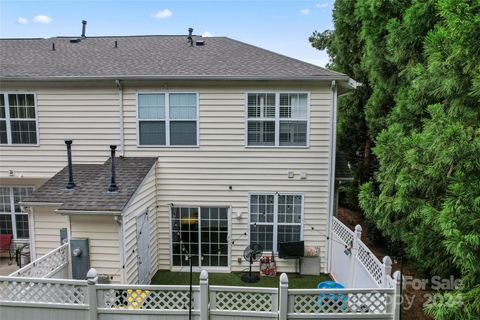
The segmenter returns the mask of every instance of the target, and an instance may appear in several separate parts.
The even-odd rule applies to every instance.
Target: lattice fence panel
[[[147,290],[127,289],[123,290],[117,289],[110,289],[108,290],[102,290],[104,298],[104,304],[103,308],[124,309],[149,309],[172,310],[189,310],[189,291],[159,290]],[[192,306],[196,306],[196,295],[192,294]]]
[[[357,257],[358,259],[363,265],[369,273],[374,279],[382,288],[383,284],[383,271],[382,264],[365,245],[361,242],[359,242],[358,252]]]
[[[2,281],[0,284],[0,300],[17,302],[48,303],[71,304],[86,304],[86,285],[67,284],[57,283],[46,283],[14,281]]]
[[[9,276],[22,277],[33,277],[42,278],[46,276],[58,268],[68,263],[68,259],[69,249],[68,244],[65,244],[50,252],[38,259],[32,262],[23,268],[17,271]]]
[[[346,244],[348,244],[352,242],[354,238],[354,233],[347,227],[337,219],[333,217],[332,224],[332,229],[335,235],[336,235]]]
[[[387,312],[388,293],[373,292],[371,293],[357,293],[335,294],[303,294],[290,296],[290,299],[294,298],[293,310],[289,310],[289,312],[298,313],[304,313],[308,314],[315,313],[366,313],[383,314]]]
[[[272,311],[272,293],[241,292],[237,292],[217,291],[215,296],[216,298],[216,309],[219,310],[247,311],[262,312],[268,312]]]

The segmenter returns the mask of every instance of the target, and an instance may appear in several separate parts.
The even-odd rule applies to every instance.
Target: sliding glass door
[[[197,267],[228,267],[229,246],[228,237],[229,230],[228,215],[228,208],[220,207],[174,207],[171,212],[172,234],[172,265],[178,267],[189,266],[188,256],[191,256],[193,266]]]

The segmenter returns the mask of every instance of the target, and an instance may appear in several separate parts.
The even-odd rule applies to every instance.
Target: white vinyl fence
[[[175,286],[99,284],[95,269],[90,269],[87,281],[10,277],[0,277],[0,320],[23,320],[88,319],[92,320],[161,319],[188,319],[190,294],[188,286]],[[192,319],[206,320],[211,319],[232,319],[236,320],[265,319],[271,318],[280,320],[295,319],[397,319],[400,305],[399,292],[399,281],[387,276],[388,287],[368,289],[289,289],[287,274],[281,274],[279,288],[265,288],[214,286],[209,285],[207,272],[202,270],[199,286],[192,287]],[[398,272],[395,278],[399,279]]]
[[[11,277],[20,277],[43,278],[52,278],[65,279],[69,278],[69,244],[65,243],[36,260],[26,265],[22,268],[9,275]]]
[[[346,287],[353,288],[388,288],[389,284],[387,280],[391,273],[392,267],[392,262],[389,256],[385,256],[382,263],[360,239],[362,230],[361,226],[357,225],[354,232],[333,216],[332,226],[331,273],[335,280]]]

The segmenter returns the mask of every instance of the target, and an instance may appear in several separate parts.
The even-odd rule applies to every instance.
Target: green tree
[[[377,225],[386,235],[403,243],[407,253],[415,263],[417,269],[429,274],[461,276],[463,285],[459,289],[449,292],[438,293],[434,302],[427,307],[427,311],[437,319],[480,319],[480,115],[479,110],[480,92],[479,88],[480,70],[480,3],[471,1],[443,0],[436,2],[433,10],[426,8],[431,12],[437,12],[436,22],[430,26],[426,36],[422,37],[424,62],[411,64],[405,70],[412,84],[398,91],[395,106],[388,118],[388,127],[377,136],[374,152],[379,161],[379,168],[373,181],[361,186],[360,203],[367,216],[376,221]],[[418,20],[406,16],[413,11],[407,9],[402,22],[404,27],[399,31],[413,30]],[[405,60],[406,54],[392,54],[389,58],[398,63]],[[395,34],[393,27],[396,23],[392,21],[391,35]]]
[[[348,202],[351,207],[358,208],[358,193],[360,184],[369,180],[373,172],[372,165],[374,161],[371,154],[372,138],[368,134],[364,111],[365,106],[371,94],[371,89],[368,84],[367,73],[361,64],[364,43],[360,36],[360,32],[362,24],[355,14],[355,0],[337,0],[334,5],[333,16],[335,23],[335,31],[327,30],[323,32],[315,31],[309,39],[312,46],[320,50],[326,50],[331,59],[329,68],[349,75],[363,85],[351,94],[340,98],[338,105],[337,148],[342,151],[352,167],[354,182],[346,188]]]
[[[309,40],[315,48],[326,49],[332,60],[329,67],[348,74],[365,85],[351,95],[341,99],[339,105],[338,146],[354,164],[357,181],[365,182],[359,194],[360,205],[367,219],[374,222],[389,240],[399,242],[417,270],[428,275],[454,275],[462,278],[462,286],[452,291],[438,292],[436,298],[427,308],[427,312],[437,319],[480,319],[480,1],[460,0],[336,0],[333,16],[335,29],[313,34]],[[365,157],[369,159],[369,166],[363,166]]]

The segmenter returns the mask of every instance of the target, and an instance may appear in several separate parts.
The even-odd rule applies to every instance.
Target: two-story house
[[[320,272],[328,272],[330,219],[334,207],[335,129],[337,97],[354,89],[356,83],[347,76],[225,37],[173,36],[114,36],[110,37],[59,37],[44,39],[0,39],[0,233],[13,233],[15,241],[29,241],[33,258],[38,257],[59,246],[61,231],[68,238],[89,238],[90,264],[100,272],[126,283],[147,282],[158,269],[188,270],[185,253],[191,254],[194,267],[222,271],[242,271],[250,265],[242,256],[248,243],[259,243],[266,254],[277,251],[281,242],[304,240],[306,246],[320,249]],[[294,271],[294,261],[277,259],[279,271]],[[65,140],[71,140],[72,167],[68,167]],[[116,145],[115,168],[112,169],[110,145]]]

